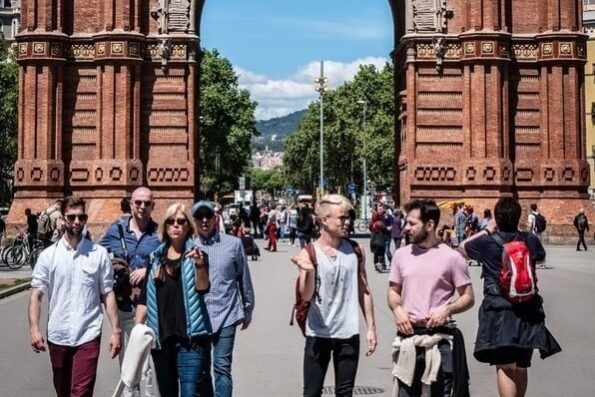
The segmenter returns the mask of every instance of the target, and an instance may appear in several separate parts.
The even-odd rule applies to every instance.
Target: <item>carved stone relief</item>
[[[447,25],[447,19],[450,15],[450,12],[447,7],[447,0],[411,0],[411,7],[413,23],[413,30],[416,32],[430,32],[445,33]]]
[[[190,0],[170,0],[169,9],[169,32],[187,32],[189,27],[190,15],[189,17],[190,7]]]
[[[156,0],[154,7],[151,11],[151,15],[158,23],[160,34],[168,34],[173,32],[188,33],[190,26],[190,22],[191,0]]]

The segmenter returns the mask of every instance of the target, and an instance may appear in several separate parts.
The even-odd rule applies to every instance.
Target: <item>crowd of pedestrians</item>
[[[123,396],[229,396],[233,395],[232,362],[237,329],[250,327],[255,300],[246,253],[241,239],[226,232],[217,207],[208,201],[199,201],[190,208],[180,203],[170,204],[161,220],[153,220],[155,200],[150,189],[143,187],[136,189],[129,200],[122,200],[122,213],[95,244],[86,231],[86,208],[84,200],[71,196],[56,203],[62,235],[42,252],[33,272],[28,314],[32,349],[37,353],[49,349],[55,391],[58,396],[92,396],[96,375],[104,308],[111,326],[108,344],[110,357],[119,356],[121,366],[133,343],[134,326],[142,324],[148,329],[155,343],[149,358],[142,363],[140,382],[124,386]],[[482,266],[483,294],[473,355],[477,361],[495,366],[497,391],[501,397],[525,396],[534,349],[544,358],[562,351],[558,343],[546,327],[542,300],[537,287],[536,267],[547,257],[541,241],[545,221],[533,204],[527,219],[527,232],[520,232],[521,206],[514,198],[503,198],[479,220],[471,206],[463,203],[455,207],[452,227],[440,227],[441,210],[434,201],[416,199],[395,210],[381,203],[374,209],[370,223],[373,263],[377,271],[388,271],[387,301],[394,318],[396,336],[393,342],[393,396],[469,396],[469,380],[463,336],[452,317],[473,307],[475,296],[465,257]],[[251,224],[256,235],[265,216],[264,231],[271,251],[276,251],[277,238],[300,244],[300,252],[291,259],[299,271],[296,292],[302,301],[307,302],[304,325],[303,396],[320,396],[329,364],[333,360],[336,396],[352,396],[359,362],[361,310],[365,324],[365,350],[368,356],[376,351],[377,339],[373,300],[366,274],[366,256],[362,247],[349,238],[353,221],[353,207],[348,199],[340,195],[327,195],[318,202],[314,214],[309,205],[295,206],[258,207],[258,218],[248,214],[246,232]],[[584,248],[584,232],[590,229],[583,209],[573,220]],[[49,306],[46,336],[40,325],[41,302],[46,296]],[[525,270],[529,291],[514,278]],[[509,256],[514,248],[523,260],[518,264]],[[515,266],[512,279],[504,277],[508,266]]]
[[[152,191],[142,186],[133,192],[129,204],[122,202],[123,215],[110,226],[96,245],[86,230],[87,215],[85,201],[72,195],[61,201],[59,212],[63,227],[62,236],[41,253],[32,275],[29,315],[31,346],[36,353],[49,349],[54,388],[58,397],[92,397],[96,376],[104,306],[112,328],[108,346],[112,359],[120,353],[120,363],[135,346],[130,345],[135,324],[145,324],[151,330],[156,347],[151,350],[151,357],[142,363],[142,376],[138,384],[127,384],[122,390],[124,396],[184,396],[231,397],[233,390],[231,368],[236,328],[246,329],[250,325],[255,302],[250,273],[241,240],[220,231],[219,220],[213,205],[205,201],[198,202],[190,209],[177,202],[168,207],[162,220],[158,223],[151,218],[155,203]],[[48,301],[48,321],[45,337],[40,326],[41,303],[45,296]]]

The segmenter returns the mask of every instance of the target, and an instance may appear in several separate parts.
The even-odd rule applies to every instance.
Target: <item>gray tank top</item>
[[[311,301],[306,324],[306,335],[316,337],[347,339],[359,333],[358,268],[358,262],[357,257],[350,242],[343,240],[336,257],[330,257],[314,244],[317,263],[317,275],[319,280],[317,292],[319,297],[314,296]]]

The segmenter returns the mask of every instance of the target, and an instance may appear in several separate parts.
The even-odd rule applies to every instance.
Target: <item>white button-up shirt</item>
[[[47,339],[52,343],[65,346],[78,346],[97,338],[101,333],[103,318],[103,311],[101,305],[101,295],[112,291],[113,285],[113,269],[106,249],[87,239],[82,239],[77,248],[72,248],[66,240],[62,238],[41,253],[33,272],[31,286],[48,296],[49,308],[48,312]]]

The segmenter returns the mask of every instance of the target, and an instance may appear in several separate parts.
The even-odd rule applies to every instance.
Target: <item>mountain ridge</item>
[[[256,123],[256,128],[260,135],[260,136],[252,138],[252,145],[255,150],[263,150],[267,147],[273,151],[283,151],[283,147],[288,136],[295,131],[299,123],[307,112],[307,109],[302,110],[291,113],[285,116],[273,118],[268,120],[261,120]]]

